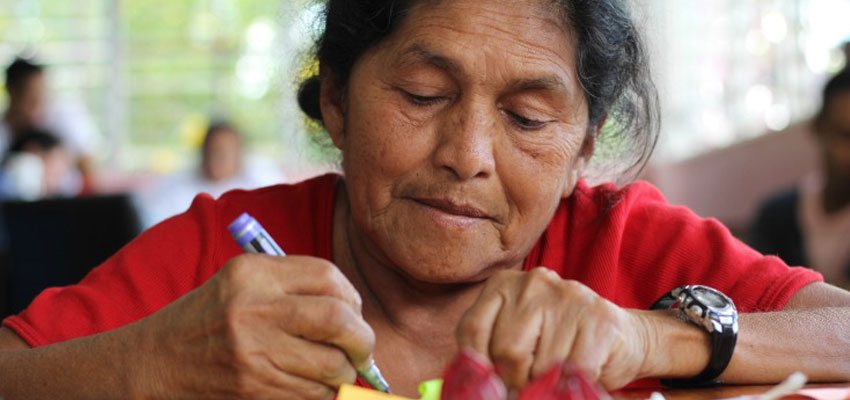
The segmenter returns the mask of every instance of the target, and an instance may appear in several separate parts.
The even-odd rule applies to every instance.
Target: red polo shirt
[[[759,254],[736,239],[717,220],[700,218],[686,208],[667,204],[661,194],[648,183],[637,182],[620,191],[611,185],[592,187],[580,183],[572,196],[562,201],[547,229],[526,259],[526,269],[541,265],[556,271],[564,278],[580,281],[602,296],[623,307],[645,309],[670,289],[685,284],[705,284],[728,294],[742,312],[779,310],[800,287],[823,278],[809,269],[788,267],[778,258]],[[165,221],[148,230],[86,276],[78,285],[46,289],[20,314],[2,321],[32,346],[39,346],[114,329],[149,315],[205,282],[231,258],[243,252],[229,236],[227,225],[244,211],[255,216],[288,254],[311,255],[330,260],[334,198],[338,175],[327,175],[294,185],[281,185],[250,191],[232,191],[215,200],[206,194],[197,196],[188,211]]]

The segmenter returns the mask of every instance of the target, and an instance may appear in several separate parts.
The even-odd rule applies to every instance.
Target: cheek
[[[375,97],[370,101],[363,101],[351,106],[345,122],[345,133],[343,153],[343,161],[345,172],[347,177],[353,174],[366,173],[376,178],[393,178],[405,175],[425,164],[432,150],[433,136],[431,126],[414,122],[389,100]]]
[[[562,183],[566,180],[574,162],[579,155],[584,137],[577,129],[550,135],[536,135],[532,133],[525,135],[519,135],[512,140],[511,147],[514,151],[506,153],[511,157],[500,164],[510,167],[500,171],[500,175],[516,175],[519,185],[529,187],[536,187],[545,192],[559,192]]]
[[[394,195],[399,186],[425,169],[433,149],[433,130],[428,126],[412,123],[408,117],[401,112],[399,107],[395,107],[391,99],[377,96],[361,96],[357,102],[351,102],[346,116],[342,152],[342,165],[348,189],[353,215],[360,216],[362,225],[380,215],[392,204]],[[360,93],[368,91],[365,87]]]
[[[578,155],[583,141],[583,135],[576,133],[561,135],[561,139],[550,137],[526,138],[520,143],[514,143],[511,150],[501,155],[499,174],[508,199],[513,209],[514,218],[513,229],[543,229],[560,201],[564,186],[571,171],[571,166]]]

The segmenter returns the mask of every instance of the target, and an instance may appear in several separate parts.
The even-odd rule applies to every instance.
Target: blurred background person
[[[45,118],[46,112],[46,85],[43,66],[20,58],[16,58],[6,69],[6,88],[8,95],[8,105],[3,114],[0,124],[0,152],[5,153],[14,139],[24,130],[40,125]]]
[[[822,162],[822,170],[808,176],[795,188],[778,193],[766,201],[759,212],[753,230],[752,245],[758,250],[766,254],[777,254],[789,264],[810,266],[822,273],[827,281],[842,283],[850,282],[850,68],[846,68],[830,79],[823,90],[821,107],[812,125]]]
[[[20,131],[16,134],[4,158],[0,172],[0,198],[7,200],[36,200],[44,198],[73,195],[79,192],[81,184],[79,174],[74,171],[72,158],[68,150],[56,136],[47,131],[34,128],[28,128]]]
[[[70,154],[82,180],[79,192],[85,194],[93,191],[94,179],[94,164],[92,158],[97,142],[98,132],[82,104],[58,100],[49,95],[46,72],[44,66],[32,60],[18,57],[6,68],[6,87],[8,95],[8,104],[0,123],[0,151],[4,152],[21,132],[29,129],[46,130],[54,133],[66,147]]]
[[[139,195],[139,201],[143,223],[147,228],[162,220],[186,210],[195,196],[202,192],[218,197],[230,189],[251,189],[281,182],[281,177],[272,166],[263,165],[261,160],[253,158],[245,161],[243,155],[244,149],[243,136],[240,131],[227,121],[217,121],[208,126],[200,150],[200,164],[190,170],[163,177],[148,190],[143,190]]]

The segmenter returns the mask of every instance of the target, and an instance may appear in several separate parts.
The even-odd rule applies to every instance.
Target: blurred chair
[[[8,267],[0,276],[5,278],[0,284],[0,290],[5,302],[5,307],[0,313],[7,315],[18,313],[26,307],[39,292],[48,287],[69,285],[78,282],[93,268],[97,266],[141,232],[139,217],[129,195],[113,195],[42,200],[33,202],[15,201],[2,203],[2,220],[8,236]]]

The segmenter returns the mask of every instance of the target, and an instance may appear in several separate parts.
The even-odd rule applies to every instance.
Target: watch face
[[[706,288],[698,287],[694,287],[692,291],[693,296],[701,303],[709,307],[717,309],[722,309],[727,307],[729,303],[726,298],[714,291],[710,290]]]

